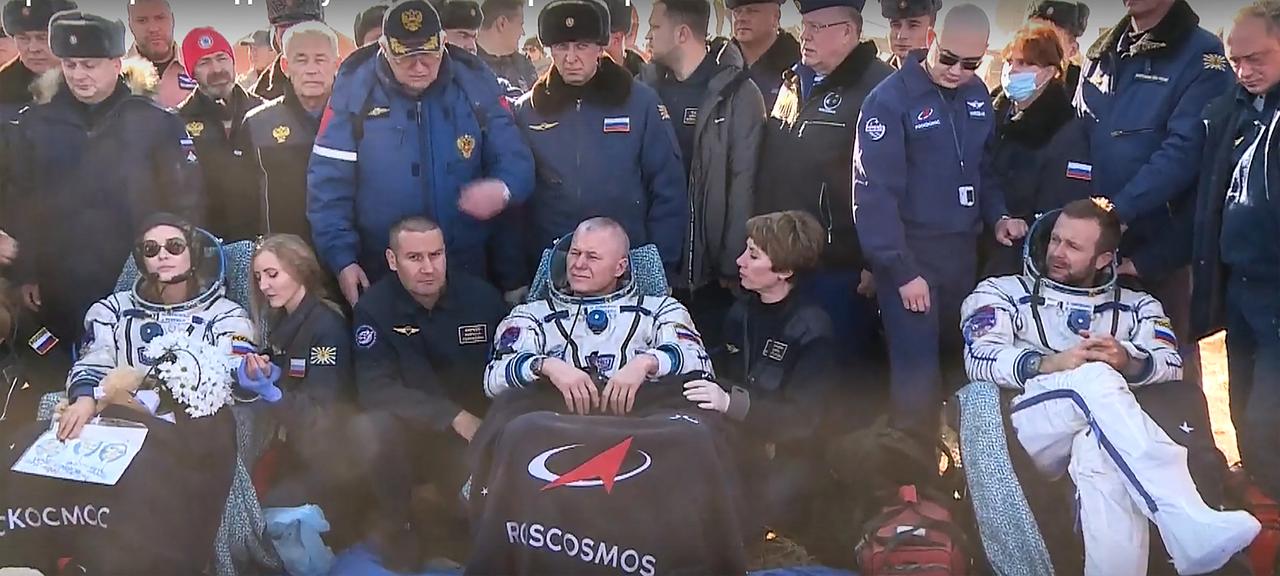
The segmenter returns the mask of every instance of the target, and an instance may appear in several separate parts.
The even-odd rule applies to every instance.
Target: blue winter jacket
[[[1170,231],[1186,229],[1174,224],[1194,208],[1194,194],[1206,132],[1201,117],[1208,101],[1229,91],[1234,81],[1219,38],[1198,26],[1199,18],[1185,0],[1178,0],[1164,19],[1141,39],[1129,42],[1130,18],[1126,17],[1089,50],[1075,98],[1076,109],[1085,118],[1091,144],[1093,163],[1092,181],[1095,193],[1111,198],[1121,219],[1129,226],[1121,247],[1121,255],[1132,259],[1144,279],[1156,281],[1179,266]],[[1126,40],[1126,50],[1120,51],[1120,40]]]
[[[437,80],[417,99],[402,90],[375,44],[354,52],[342,66],[313,150],[308,171],[307,214],[320,258],[335,273],[357,262],[373,282],[385,273],[389,230],[397,221],[412,215],[425,215],[442,226],[451,261],[478,276],[490,277],[486,253],[495,226],[462,213],[458,207],[461,188],[474,181],[491,177],[505,182],[511,193],[510,205],[524,203],[533,188],[533,161],[506,107],[495,76],[477,57],[450,46],[442,60]],[[498,260],[510,258],[518,269],[519,254],[494,253]],[[491,268],[499,273],[508,267],[500,260]]]
[[[633,246],[655,243],[668,271],[678,270],[683,243],[691,219],[685,174],[673,128],[656,92],[633,79],[627,71],[605,57],[596,75],[582,88],[566,85],[554,68],[516,103],[516,120],[534,154],[537,168],[537,187],[528,209],[532,257],[559,237],[571,233],[581,221],[593,216],[607,216],[619,222],[626,229]]]

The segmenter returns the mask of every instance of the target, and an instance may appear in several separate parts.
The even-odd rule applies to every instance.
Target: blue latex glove
[[[247,356],[236,370],[237,379],[241,388],[256,393],[265,401],[269,403],[278,402],[282,397],[283,393],[275,384],[282,375],[282,370],[275,363],[270,364],[271,369],[270,373],[264,377],[250,378],[245,371]]]

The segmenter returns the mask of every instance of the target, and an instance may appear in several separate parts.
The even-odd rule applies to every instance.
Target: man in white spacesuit
[[[1155,522],[1179,574],[1199,574],[1216,570],[1249,544],[1261,529],[1257,520],[1244,511],[1218,511],[1204,504],[1188,471],[1186,450],[1172,440],[1142,409],[1130,388],[1180,380],[1183,368],[1172,328],[1159,302],[1149,295],[1124,289],[1115,284],[1114,255],[1121,233],[1119,221],[1106,201],[1085,199],[1066,205],[1056,217],[1045,216],[1028,239],[1023,275],[985,279],[965,301],[961,310],[968,377],[1022,392],[1013,402],[1012,420],[1018,439],[1041,471],[1056,478],[1069,471],[1076,487],[1085,551],[1085,575],[1146,574],[1148,554],[1148,518]]]
[[[580,414],[602,411],[621,415],[632,411],[637,390],[645,383],[673,375],[714,371],[687,309],[674,298],[642,295],[632,275],[629,259],[629,239],[619,223],[607,218],[592,218],[580,224],[572,236],[562,266],[558,258],[552,262],[552,287],[549,298],[517,306],[498,327],[494,355],[485,372],[485,391],[492,398],[510,389],[529,387],[541,379],[550,382],[563,396],[568,410]],[[562,239],[555,252],[560,253],[569,239]]]

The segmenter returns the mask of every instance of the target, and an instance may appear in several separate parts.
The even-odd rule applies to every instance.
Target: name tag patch
[[[985,110],[986,103],[980,100],[967,100],[968,112],[970,118],[986,118],[987,114]]]
[[[772,360],[779,362],[783,361],[789,347],[786,343],[771,339],[767,339],[763,352],[764,356]]]
[[[487,333],[487,326],[484,324],[475,324],[469,325],[459,326],[457,330],[458,334],[458,341],[459,345],[463,345],[484,344],[488,342]]]
[[[684,108],[682,121],[684,125],[691,126],[696,124],[698,115],[698,109],[693,107]]]

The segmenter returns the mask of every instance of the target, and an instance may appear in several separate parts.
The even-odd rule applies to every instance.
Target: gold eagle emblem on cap
[[[564,24],[566,28],[573,28],[575,25],[575,19],[572,17],[566,17]]]
[[[456,145],[459,152],[463,159],[470,159],[474,151],[476,144],[475,138],[468,134],[465,134],[457,139]]]
[[[205,127],[203,122],[194,121],[186,124],[186,129],[191,137],[196,138],[200,137]]]
[[[285,125],[280,125],[272,130],[272,135],[278,144],[284,144],[292,132],[289,127]]]
[[[403,26],[408,32],[418,32],[422,27],[424,18],[423,14],[420,10],[410,9],[403,12],[400,19]]]

